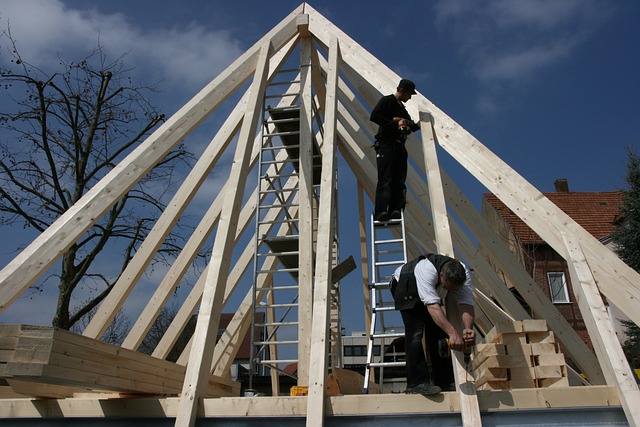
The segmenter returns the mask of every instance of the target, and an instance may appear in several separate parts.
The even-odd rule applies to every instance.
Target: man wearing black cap
[[[404,145],[408,134],[420,130],[419,126],[412,121],[403,103],[407,102],[416,93],[414,82],[403,78],[398,85],[396,93],[382,97],[372,111],[369,119],[380,126],[375,137],[376,141],[374,145],[377,155],[378,180],[376,190],[374,214],[374,219],[381,222],[400,218],[406,202],[405,189],[405,183],[407,172],[407,152]]]

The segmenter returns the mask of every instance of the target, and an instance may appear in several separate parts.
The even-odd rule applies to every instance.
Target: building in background
[[[574,295],[567,263],[563,258],[509,208],[491,193],[485,193],[483,198],[482,215],[504,241],[525,267],[527,271],[589,347],[593,349],[591,341]],[[555,183],[555,192],[543,193],[546,197],[603,244],[613,251],[614,247],[611,236],[622,219],[620,215],[620,207],[622,203],[622,191],[598,192],[570,192],[567,179],[557,179]],[[628,319],[603,297],[616,329],[617,336],[621,343],[626,339],[620,319]],[[518,297],[517,292],[508,282],[507,284]]]

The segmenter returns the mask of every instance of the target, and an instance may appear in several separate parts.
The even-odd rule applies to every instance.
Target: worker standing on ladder
[[[434,394],[453,389],[455,385],[451,357],[443,358],[438,353],[438,341],[447,338],[452,349],[460,351],[475,342],[475,334],[473,330],[474,316],[474,303],[472,295],[473,288],[469,271],[461,262],[447,256],[427,253],[397,268],[391,280],[391,291],[394,297],[395,309],[400,310],[405,328],[405,343],[407,386],[406,393]],[[440,296],[445,292],[456,293],[461,310],[462,322],[464,329],[461,336],[449,321],[442,308],[443,300]],[[422,342],[424,332],[433,370],[433,383],[431,382]]]
[[[407,151],[404,145],[407,137],[412,132],[419,131],[420,127],[412,121],[404,105],[416,93],[414,82],[403,78],[399,83],[395,93],[382,97],[372,111],[370,120],[379,125],[374,146],[376,153],[378,176],[375,199],[374,217],[375,221],[386,221],[390,219],[400,219],[406,202],[405,188],[405,182],[407,174]]]

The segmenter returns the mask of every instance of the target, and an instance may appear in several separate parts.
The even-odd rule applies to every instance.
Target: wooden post
[[[436,144],[432,126],[432,118],[429,113],[420,112],[420,122],[425,162],[425,168],[427,172],[430,199],[438,252],[444,255],[454,257],[454,252],[441,177],[439,164],[437,159]],[[474,379],[472,375],[464,368],[462,352],[452,351],[452,357],[455,380],[460,400],[462,421],[464,426],[478,426],[482,424]],[[461,314],[456,296],[452,294],[446,297],[446,305],[449,320],[461,334],[463,326],[461,319]]]
[[[562,237],[570,257],[567,261],[574,293],[595,350],[609,384],[615,386],[618,392],[621,403],[630,426],[640,427],[640,392],[633,373],[629,365],[615,332],[613,324],[609,316],[590,268],[582,250],[579,240],[563,232]]]
[[[361,262],[362,280],[363,286],[364,308],[365,328],[368,343],[371,323],[370,291],[369,288],[370,283],[369,270],[369,261],[367,245],[367,223],[364,211],[364,200],[362,184],[358,180],[357,186],[359,221],[360,240]]]
[[[232,246],[246,180],[246,170],[252,146],[249,142],[254,140],[258,121],[261,115],[264,92],[266,86],[271,43],[266,43],[261,49],[252,86],[247,112],[244,118],[230,175],[229,181],[237,183],[236,188],[230,188],[227,193],[215,240],[194,336],[192,349],[186,373],[175,426],[191,427],[195,424],[198,404],[208,377],[210,364],[215,344],[215,338],[222,306],[222,299],[231,257]]]
[[[310,427],[324,425],[324,401],[326,385],[328,353],[328,323],[330,287],[332,283],[331,260],[333,244],[334,226],[334,218],[337,142],[336,144],[338,61],[339,57],[339,47],[337,39],[332,38],[329,48],[329,70],[327,78],[326,106],[324,128],[324,141],[322,149],[322,165],[321,188],[319,211],[315,286],[314,290],[312,336],[311,347],[311,368],[309,374],[309,384],[306,425]]]
[[[298,311],[298,385],[308,385],[309,379],[309,358],[311,322],[312,315],[313,261],[313,164],[312,99],[311,56],[311,38],[305,37],[300,40],[301,55],[300,84],[301,88],[299,150],[299,211],[298,218],[299,236]]]

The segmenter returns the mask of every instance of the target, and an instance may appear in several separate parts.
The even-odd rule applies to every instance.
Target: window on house
[[[564,272],[548,272],[547,274],[551,296],[552,303],[565,303],[570,302],[569,299],[568,291]]]

